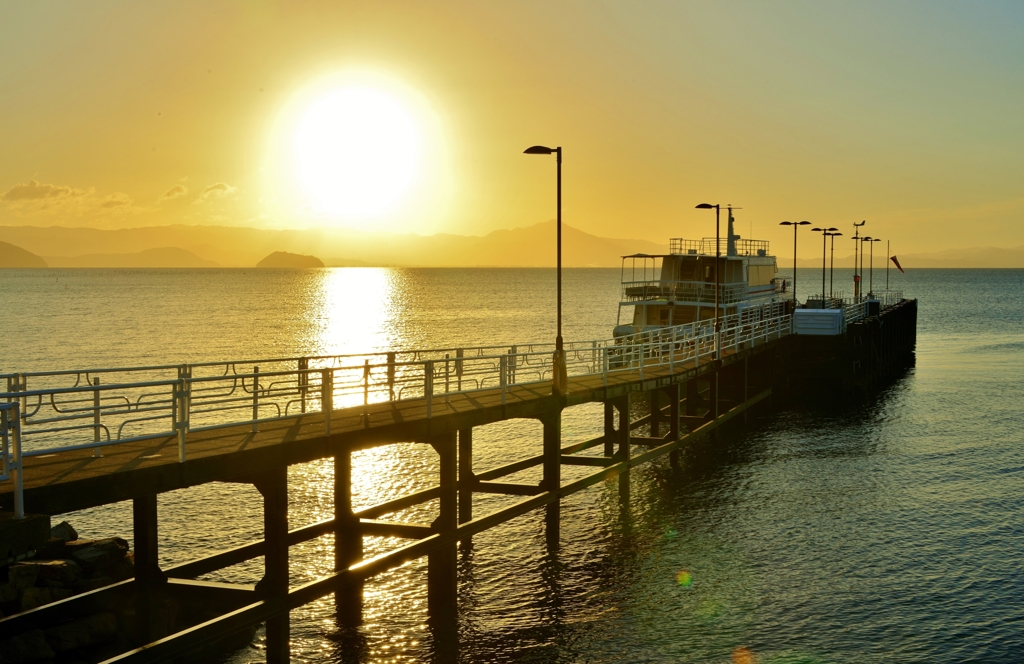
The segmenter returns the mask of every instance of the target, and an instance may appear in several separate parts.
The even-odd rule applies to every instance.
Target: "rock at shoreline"
[[[66,521],[62,521],[62,522],[51,528],[51,537],[59,539],[65,542],[74,541],[79,539],[79,536],[76,530]]]
[[[324,263],[317,257],[310,255],[302,255],[279,251],[272,253],[259,262],[255,267],[262,268],[321,268],[325,267]]]
[[[124,539],[115,537],[97,540],[77,540],[66,543],[67,554],[89,575],[96,574],[108,576],[117,579],[122,576],[123,561],[128,553],[128,544]]]

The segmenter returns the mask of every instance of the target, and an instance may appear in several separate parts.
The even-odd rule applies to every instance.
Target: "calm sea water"
[[[561,550],[554,556],[545,548],[541,514],[528,515],[474,538],[473,548],[460,551],[459,629],[463,662],[729,662],[734,647],[748,647],[762,663],[871,662],[1018,662],[1024,659],[1024,418],[1024,270],[918,270],[890,276],[892,286],[920,299],[917,366],[867,401],[777,411],[751,428],[687,449],[679,471],[657,462],[634,471],[630,512],[620,512],[614,481],[572,496],[564,502]],[[430,346],[545,340],[553,336],[553,270],[337,269],[302,271],[190,270],[0,270],[0,371],[176,362]],[[433,644],[427,624],[425,562],[419,561],[380,576],[366,587],[366,619],[359,646],[338,637],[330,597],[292,614],[293,661],[364,662],[431,661]],[[250,541],[262,532],[259,494],[246,485],[216,484],[160,495],[161,558],[167,565]],[[421,446],[404,445],[357,455],[357,504],[362,505],[429,485],[436,476],[436,459]],[[618,270],[567,270],[565,332],[570,339],[607,337],[616,320]],[[332,466],[319,462],[290,469],[292,528],[331,516]],[[477,430],[476,466],[481,469],[540,451],[540,430],[533,422],[507,422]],[[130,505],[123,504],[66,515],[85,537],[130,536]],[[333,544],[327,536],[293,549],[293,585],[329,572]],[[600,408],[585,406],[565,411],[563,429],[568,441],[600,434]],[[210,579],[252,583],[260,577],[261,559],[211,575]],[[820,270],[799,270],[800,293],[820,288]],[[229,659],[237,663],[261,660],[259,642]],[[397,514],[396,519],[430,520],[429,505]],[[368,542],[367,554],[384,551],[398,542],[379,538]],[[479,501],[478,512],[504,503],[502,498]],[[849,271],[836,271],[836,289],[850,280]],[[680,571],[690,573],[692,584],[676,583]]]

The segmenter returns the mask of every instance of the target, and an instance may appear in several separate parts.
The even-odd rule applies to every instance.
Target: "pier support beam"
[[[629,458],[630,454],[629,448],[631,431],[630,410],[630,394],[615,399],[610,402],[618,413],[619,426],[615,433],[615,450],[613,455],[618,462]],[[628,509],[630,498],[630,475],[628,468],[619,474],[618,478],[620,505]]]
[[[561,462],[561,411],[559,410],[541,417],[543,428],[543,475],[541,486],[542,491],[557,491],[561,484],[560,474]],[[545,524],[547,544],[549,548],[557,548],[560,540],[560,501],[556,500],[545,505]]]
[[[352,459],[350,450],[344,450],[337,453],[334,458],[334,471],[335,475],[334,492],[335,515],[334,522],[335,552],[335,571],[347,570],[351,565],[361,560],[363,556],[363,542],[360,521],[352,510]],[[346,586],[335,591],[335,602],[337,619],[341,627],[357,627],[362,621],[363,585],[359,583]]]
[[[722,370],[721,361],[719,360],[714,371],[709,374],[709,398],[711,403],[710,412],[710,419],[714,420],[718,418],[720,413],[720,404],[719,400],[720,394],[719,390],[720,382],[720,375]],[[718,434],[714,431],[712,435]]]
[[[604,404],[604,457],[613,457],[617,438],[617,432],[614,425],[614,419],[615,407],[613,401],[606,401]]]
[[[265,551],[264,555],[265,575],[255,588],[266,600],[285,600],[289,586],[287,467],[283,465],[279,468],[268,471],[257,478],[254,483],[264,499],[264,529]],[[289,613],[285,611],[266,620],[267,664],[286,664],[290,659],[290,636]]]
[[[665,388],[669,401],[670,410],[669,417],[669,430],[668,435],[670,441],[675,442],[679,440],[681,435],[680,428],[680,390],[678,384],[673,384]],[[670,464],[673,468],[678,467],[679,453],[679,449],[674,449],[669,454],[669,460]]]
[[[465,523],[472,520],[473,488],[477,481],[473,472],[472,449],[472,428],[458,430],[458,523]]]
[[[457,634],[457,545],[453,543],[428,554],[428,606],[429,622],[435,645],[435,655],[438,661],[455,661],[458,649]],[[442,533],[454,531],[458,525],[457,507],[458,503],[457,450],[456,436],[453,432],[436,436],[430,442],[439,456],[439,515],[432,525],[435,531]]]
[[[661,405],[661,394],[660,390],[653,390],[649,392],[650,410],[650,437],[656,437],[660,436],[660,425],[662,420]]]
[[[153,493],[133,498],[133,527],[135,575],[137,628],[143,642],[148,643],[167,635],[160,631],[156,618],[157,608],[157,597],[168,579],[160,569],[158,562],[158,522],[157,495]]]

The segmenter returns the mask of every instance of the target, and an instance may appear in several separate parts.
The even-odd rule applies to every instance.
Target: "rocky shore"
[[[9,616],[134,577],[134,559],[126,541],[120,537],[95,540],[80,539],[74,528],[65,521],[51,529],[51,538],[29,559],[0,569],[0,617]],[[125,633],[121,626],[129,617],[110,610],[67,622],[44,630],[37,629],[0,642],[0,664],[55,661],[65,662],[94,661],[103,655],[104,646],[115,646],[110,651],[118,649],[119,634]]]

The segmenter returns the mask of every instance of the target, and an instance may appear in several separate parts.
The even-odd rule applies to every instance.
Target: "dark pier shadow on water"
[[[479,606],[487,580],[478,564],[493,555],[485,544],[461,543],[457,551],[458,599],[449,615],[429,617],[427,634],[415,651],[405,653],[414,661],[476,663],[552,663],[589,661],[606,643],[614,648],[630,643],[631,635],[614,633],[617,618],[603,614],[593,618],[591,608],[624,606],[637,584],[649,583],[645,570],[659,550],[671,550],[674,542],[685,542],[701,555],[743,566],[736,551],[717,552],[708,542],[717,539],[715,515],[739,508],[739,498],[746,490],[744,468],[783,453],[816,458],[865,457],[878,453],[879,440],[870,436],[852,435],[848,432],[868,431],[901,405],[914,383],[914,368],[909,366],[884,386],[859,399],[818,398],[755,406],[745,421],[737,417],[715,434],[682,448],[678,466],[665,460],[633,468],[628,508],[621,504],[615,479],[591,489],[600,493],[602,520],[586,555],[564,541],[562,549],[544,549],[522,573],[534,588],[525,602],[514,609],[534,616],[522,624],[497,626],[488,624],[486,607]],[[328,637],[334,645],[331,661],[347,664],[374,661],[368,638],[359,628],[342,628]],[[820,431],[846,432],[838,440],[821,442]],[[633,403],[633,419],[645,415],[649,406],[639,401]],[[571,510],[563,507],[563,532],[570,533]],[[772,448],[782,441],[804,440],[781,452]],[[750,614],[754,609],[744,605],[736,612]],[[653,596],[648,600],[655,605],[664,598]],[[599,601],[591,598],[596,591],[604,596]],[[538,511],[536,527],[544,528]]]

